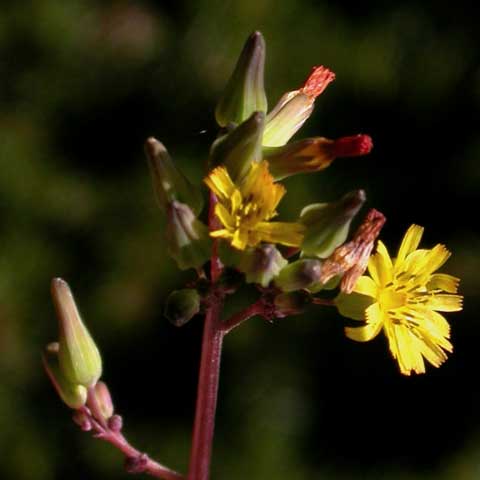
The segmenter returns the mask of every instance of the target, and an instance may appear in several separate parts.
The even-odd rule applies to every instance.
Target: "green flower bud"
[[[190,207],[196,216],[201,212],[203,205],[203,198],[200,189],[192,184],[188,180],[176,167],[163,144],[151,136],[145,143],[145,152],[148,159],[153,182],[154,191],[157,199],[158,204],[165,212],[168,208],[168,204],[175,200],[184,203]]]
[[[180,327],[190,321],[200,310],[200,296],[195,289],[182,289],[171,292],[168,297],[165,306],[164,315],[173,325]]]
[[[267,100],[264,88],[265,43],[261,32],[254,32],[248,39],[237,62],[235,69],[229,80],[224,93],[215,111],[215,116],[217,121],[220,126],[225,126],[230,123],[238,124],[242,122],[250,116],[253,112],[258,111],[266,112],[267,108]]]
[[[45,352],[42,356],[42,360],[45,370],[57,393],[65,404],[72,409],[78,409],[85,405],[87,400],[87,389],[82,385],[75,384],[68,381],[63,374],[60,368],[58,358],[59,344],[55,342],[48,345]]]
[[[302,313],[307,305],[311,303],[312,299],[310,294],[304,290],[292,292],[285,292],[278,295],[274,298],[275,313],[276,317],[282,318],[285,317],[295,315]]]
[[[303,209],[300,216],[300,222],[307,227],[301,248],[303,255],[324,258],[329,257],[337,247],[345,242],[347,238],[351,222],[365,202],[366,196],[364,190],[357,190],[348,193],[337,202],[312,204]]]
[[[365,310],[376,301],[374,298],[358,293],[347,294],[342,292],[335,298],[335,304],[340,314],[345,317],[355,320],[365,320]]]
[[[289,292],[307,288],[312,285],[318,283],[321,273],[322,266],[320,261],[316,259],[301,259],[291,263],[281,270],[281,272],[275,280],[275,285],[285,292]]]
[[[232,248],[223,244],[219,250],[220,258],[224,264],[235,268],[244,273],[247,283],[254,283],[259,284],[263,287],[267,287],[273,279],[277,277],[280,272],[288,263],[282,256],[278,249],[273,244],[263,244],[254,248],[248,248],[242,251]]]
[[[59,347],[58,356],[60,368],[64,377],[72,384],[81,385],[88,388],[96,384],[102,373],[102,362],[100,354],[96,345],[82,321],[69,286],[65,281],[59,278],[53,278],[51,285],[51,289],[53,300],[59,323]]]
[[[260,162],[262,158],[262,140],[265,117],[264,113],[260,112],[254,112],[249,118],[225,135],[216,140],[213,144],[210,153],[210,162],[212,166],[225,165],[233,181],[237,182],[243,178],[248,172],[252,162]]]
[[[177,263],[180,269],[199,268],[209,259],[211,251],[211,241],[207,227],[195,217],[194,213],[188,205],[175,201],[169,204],[167,215],[167,246],[168,252]]]

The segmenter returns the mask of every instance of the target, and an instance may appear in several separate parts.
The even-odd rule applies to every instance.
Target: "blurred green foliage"
[[[303,134],[335,137],[362,132],[371,134],[376,146],[369,158],[343,159],[318,175],[288,179],[282,215],[293,219],[305,203],[334,200],[353,188],[366,188],[370,203],[388,216],[383,238],[393,249],[409,223],[425,225],[427,245],[444,241],[454,253],[448,271],[464,279],[461,288],[466,297],[464,314],[452,317],[454,353],[444,367],[417,378],[401,378],[382,338],[361,346],[342,338],[343,320],[334,312],[318,310],[271,325],[253,319],[226,340],[212,478],[262,480],[270,478],[307,479],[479,479],[480,430],[477,343],[480,328],[477,319],[480,259],[476,209],[480,176],[478,122],[480,87],[478,26],[469,2],[339,2],[307,0],[180,1],[2,0],[0,16],[0,477],[9,480],[125,478],[117,452],[77,431],[41,370],[39,351],[54,338],[56,328],[48,283],[54,275],[68,279],[84,316],[103,353],[106,379],[133,443],[177,469],[186,471],[193,413],[201,329],[200,319],[178,330],[162,319],[162,303],[171,290],[185,284],[189,273],[179,274],[165,253],[163,219],[155,204],[141,144],[151,134],[161,139],[192,181],[202,179],[208,146],[217,134],[212,111],[247,35],[256,28],[263,32],[267,43],[266,83],[271,106],[283,92],[300,86],[312,65],[323,64],[336,71],[337,79],[322,96]]]

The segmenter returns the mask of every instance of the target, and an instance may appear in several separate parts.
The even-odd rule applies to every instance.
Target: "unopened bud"
[[[208,229],[200,220],[198,220],[189,206],[179,202],[173,201],[169,206],[167,214],[167,246],[168,252],[177,263],[180,269],[199,268],[207,261],[210,256],[211,244]]]
[[[272,280],[277,277],[281,270],[288,264],[287,260],[283,258],[281,254],[275,246],[271,244],[265,244],[258,247],[245,250],[242,254],[237,268],[245,274],[247,283],[257,283],[266,288]]]
[[[210,153],[210,162],[213,167],[220,165],[224,165],[227,169],[230,176],[234,182],[240,181],[249,170],[252,162],[260,162],[262,159],[262,139],[264,126],[265,116],[264,112],[254,112],[249,118],[225,135],[216,140],[212,146]]]
[[[73,413],[72,417],[73,421],[80,427],[82,431],[87,432],[92,430],[92,423],[88,414],[83,410],[77,410]]]
[[[324,262],[320,282],[325,283],[331,278],[343,274],[343,276],[340,286],[341,291],[345,293],[351,293],[358,279],[366,270],[372,249],[377,238],[386,220],[385,216],[380,212],[374,209],[371,209],[363,222],[357,230],[352,240],[337,248],[328,259]]]
[[[343,244],[347,238],[351,222],[365,202],[366,196],[364,190],[357,190],[348,193],[337,202],[312,204],[303,209],[300,216],[300,222],[306,226],[306,230],[303,242],[301,247],[303,255],[325,258],[329,257],[337,247]]]
[[[220,126],[225,126],[230,123],[241,123],[250,116],[253,112],[258,111],[266,112],[267,108],[267,100],[264,88],[265,42],[260,32],[254,32],[247,40],[238,60],[234,71],[228,82],[224,93],[215,111],[215,116],[217,121]]]
[[[307,305],[311,303],[311,295],[303,289],[298,291],[290,292],[286,292],[279,294],[274,298],[275,316],[279,318],[295,315],[302,313]]]
[[[176,167],[164,145],[153,137],[146,139],[145,148],[145,152],[148,159],[153,182],[154,191],[157,199],[158,204],[165,212],[168,208],[169,203],[176,201],[182,202],[189,206],[197,216],[203,208],[203,198],[200,189],[192,184],[188,180]]]
[[[44,368],[49,378],[57,393],[65,404],[72,409],[78,409],[85,405],[87,398],[87,390],[84,386],[72,383],[66,379],[60,368],[58,360],[58,354],[59,346],[56,342],[47,346],[45,353],[42,356],[42,360]]]
[[[322,269],[322,265],[320,261],[315,259],[301,259],[291,263],[284,268],[282,270],[275,280],[275,285],[285,292],[289,292],[307,288],[312,285],[318,283]]]
[[[108,425],[109,427],[112,431],[117,433],[121,431],[123,427],[123,418],[119,415],[114,414],[116,415],[111,416],[108,421]]]
[[[170,293],[166,301],[164,313],[165,317],[174,325],[178,327],[182,326],[191,320],[200,310],[200,296],[196,290],[192,289],[180,289],[182,290],[177,290]]]
[[[320,171],[328,167],[336,157],[347,157],[364,155],[370,152],[372,146],[372,142],[370,137],[366,135],[358,135],[351,137],[343,137],[336,140],[332,140],[322,137],[310,138],[277,147],[265,147],[263,150],[263,158],[269,162],[269,168],[272,175],[277,181],[296,174],[314,172]]]
[[[81,385],[88,388],[96,384],[102,373],[102,360],[97,347],[82,320],[69,287],[65,281],[59,278],[53,278],[51,285],[51,292],[59,323],[59,349],[58,356],[60,368],[64,377],[72,384]]]
[[[104,419],[107,420],[112,416],[114,412],[114,408],[111,396],[109,390],[107,386],[104,382],[100,381],[95,385],[93,392],[95,396],[97,404]]]
[[[298,131],[311,114],[313,110],[316,97],[322,93],[330,82],[336,77],[328,68],[321,66],[315,68],[304,84],[300,89],[289,92],[283,95],[279,102],[267,116],[265,130],[263,138],[263,146],[276,147],[286,144],[291,137]]]

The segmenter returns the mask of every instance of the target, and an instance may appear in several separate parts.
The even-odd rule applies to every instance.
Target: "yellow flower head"
[[[215,208],[215,213],[221,222],[224,228],[209,233],[212,237],[228,239],[233,247],[243,250],[248,246],[255,246],[261,242],[278,243],[290,246],[298,246],[302,243],[304,227],[299,223],[276,222],[269,222],[276,214],[276,208],[286,191],[282,185],[273,182],[273,178],[269,172],[267,162],[263,161],[259,163],[252,163],[249,172],[239,184],[234,184],[225,167],[221,166],[215,168],[204,181],[217,197],[218,202]]]
[[[450,327],[443,315],[437,312],[458,311],[462,309],[462,296],[456,295],[459,279],[449,275],[434,272],[442,266],[450,256],[450,252],[440,243],[431,249],[417,249],[423,233],[423,228],[413,224],[405,234],[396,258],[392,260],[384,244],[379,241],[376,254],[371,256],[368,267],[369,276],[361,276],[352,291],[373,298],[373,302],[365,311],[366,322],[363,326],[345,329],[347,337],[357,341],[367,341],[372,339],[383,329],[388,339],[390,351],[398,363],[402,374],[410,375],[411,371],[418,373],[425,373],[424,359],[438,368],[447,358],[446,352],[452,352],[453,348],[449,340],[450,334]]]

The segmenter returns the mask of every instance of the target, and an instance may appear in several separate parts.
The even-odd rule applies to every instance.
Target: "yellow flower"
[[[458,311],[462,309],[462,296],[456,295],[459,282],[458,278],[446,274],[434,272],[442,266],[450,256],[450,252],[440,243],[431,249],[417,249],[423,233],[423,228],[413,224],[405,234],[396,259],[391,259],[387,250],[383,243],[379,241],[376,254],[371,256],[368,267],[370,276],[361,276],[355,286],[353,292],[360,295],[365,305],[366,296],[372,300],[364,312],[364,318],[366,322],[363,326],[345,329],[346,336],[354,340],[364,342],[372,339],[383,329],[388,340],[391,353],[398,362],[402,374],[409,375],[413,371],[417,373],[425,373],[424,359],[436,367],[440,366],[447,358],[446,352],[452,352],[453,348],[450,342],[450,327],[443,315],[437,312]],[[352,309],[341,305],[343,301],[337,302],[340,311],[349,309],[350,316],[356,319]],[[347,295],[342,300],[347,304]]]
[[[302,242],[304,229],[303,225],[297,223],[277,222],[268,222],[277,214],[275,210],[286,191],[282,185],[273,182],[273,178],[269,172],[267,162],[263,161],[259,163],[252,163],[249,173],[245,177],[238,185],[234,184],[230,177],[226,168],[222,166],[216,167],[204,181],[217,197],[218,202],[215,208],[215,213],[221,222],[224,228],[209,233],[213,237],[227,239],[233,247],[243,250],[248,246],[255,246],[261,242],[278,243],[290,246],[299,246]]]

